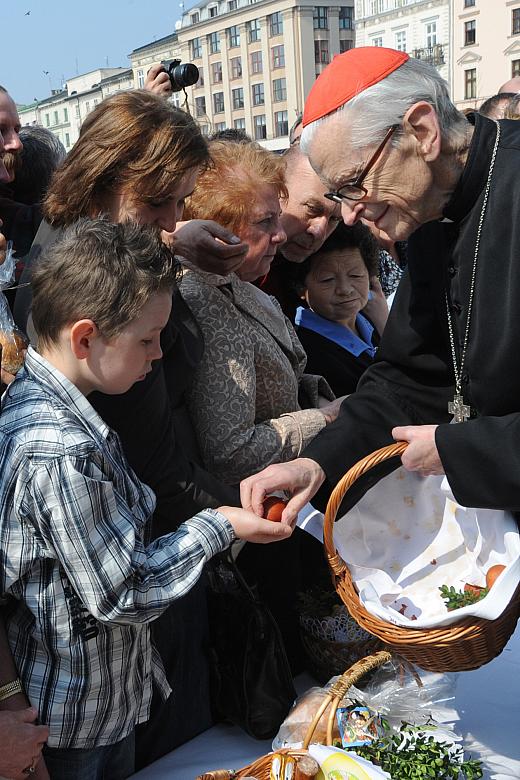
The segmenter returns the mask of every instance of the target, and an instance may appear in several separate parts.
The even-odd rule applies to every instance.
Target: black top
[[[451,222],[439,221],[426,224],[413,233],[408,246],[409,264],[396,296],[375,362],[364,375],[355,394],[344,402],[339,419],[320,433],[303,454],[322,464],[328,479],[317,502],[323,501],[341,476],[355,461],[376,449],[392,442],[391,429],[397,425],[439,424],[435,439],[445,471],[457,501],[466,506],[520,510],[520,351],[517,338],[520,327],[520,189],[517,176],[520,169],[520,122],[501,120],[501,139],[497,154],[481,241],[474,303],[463,380],[463,395],[474,411],[474,417],[465,423],[449,425],[448,403],[454,395],[454,374],[449,342],[445,304],[445,288],[449,295],[458,352],[464,337],[476,237],[496,131],[495,122],[474,114],[475,130],[463,174],[444,212]],[[349,504],[384,472],[399,464],[382,467],[359,485]]]

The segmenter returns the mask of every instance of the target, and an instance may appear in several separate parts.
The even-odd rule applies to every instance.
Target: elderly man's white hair
[[[433,67],[422,61],[411,58],[378,83],[362,91],[334,112],[309,124],[304,129],[299,143],[303,151],[307,154],[317,127],[341,115],[348,127],[348,139],[352,148],[362,148],[379,142],[388,128],[393,125],[400,125],[405,114],[412,105],[420,101],[426,101],[434,107],[438,117],[443,139],[457,145],[465,140],[467,128],[467,121],[463,114],[456,109],[450,99],[447,84]]]

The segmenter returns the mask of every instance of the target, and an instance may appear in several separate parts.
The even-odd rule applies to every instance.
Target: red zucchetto
[[[353,97],[368,88],[381,81],[398,68],[409,59],[409,55],[404,52],[382,47],[370,46],[355,48],[334,57],[332,61],[324,70],[316,80],[305,102],[303,117],[303,127],[333,112]]]

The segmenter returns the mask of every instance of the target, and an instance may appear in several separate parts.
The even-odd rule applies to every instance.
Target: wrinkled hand
[[[221,513],[225,515],[232,526],[238,538],[251,542],[264,544],[273,542],[288,538],[292,533],[292,525],[284,520],[280,522],[275,522],[261,518],[255,513],[240,508],[224,506],[218,509]]]
[[[378,277],[373,275],[370,279],[370,290],[372,293],[372,300],[369,300],[363,311],[374,325],[379,335],[382,335],[385,326],[389,315],[388,303],[384,294]]]
[[[438,475],[444,474],[444,468],[441,462],[435,441],[435,431],[438,425],[424,425],[420,426],[405,426],[397,427],[392,430],[392,436],[397,441],[405,441],[410,443],[401,458],[403,466],[410,471],[418,472],[421,476]]]
[[[172,93],[171,82],[168,74],[161,63],[153,64],[148,71],[144,85],[144,89],[165,97],[169,97]]]
[[[308,458],[300,458],[287,463],[271,465],[262,471],[243,480],[240,486],[241,503],[243,507],[261,517],[263,512],[263,504],[266,496],[278,491],[283,491],[291,497],[282,514],[282,522],[292,526],[295,522],[299,511],[311,500],[325,479],[325,475],[319,464]]]
[[[187,259],[203,271],[224,275],[234,272],[243,264],[248,248],[246,243],[241,242],[240,238],[218,224],[210,220],[192,220],[179,223],[176,230],[173,234],[163,234],[163,240],[170,245],[177,254]]]
[[[17,780],[27,780],[28,775],[22,771],[32,765],[34,760],[40,758],[42,748],[48,737],[49,729],[45,726],[37,726],[33,725],[37,715],[36,709],[31,707],[23,710],[0,712],[0,775]],[[40,776],[45,779],[45,774]]]
[[[344,395],[335,399],[334,401],[330,402],[325,405],[320,407],[320,411],[324,416],[327,424],[334,422],[337,418],[339,414],[340,408],[342,403],[348,396]]]

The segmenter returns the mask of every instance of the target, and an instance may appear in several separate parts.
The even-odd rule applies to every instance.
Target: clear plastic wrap
[[[12,286],[14,282],[16,263],[11,240],[7,245],[6,257],[4,263],[0,265],[0,335],[1,357],[1,368],[11,374],[16,374],[23,364],[24,353],[28,345],[26,337],[16,326],[6,297],[3,291]]]

